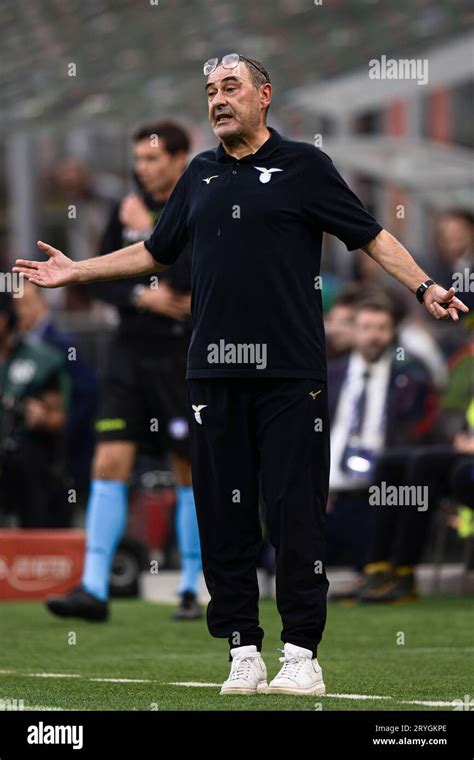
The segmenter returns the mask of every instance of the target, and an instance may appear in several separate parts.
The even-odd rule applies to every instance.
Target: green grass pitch
[[[1,603],[0,608],[0,699],[23,699],[25,709],[33,707],[80,710],[383,710],[447,710],[448,706],[409,704],[409,702],[450,702],[473,694],[474,670],[474,645],[472,637],[472,599],[445,596],[425,599],[419,603],[378,608],[331,606],[324,640],[319,652],[328,694],[340,696],[308,697],[261,695],[249,696],[219,696],[219,686],[197,686],[170,685],[177,683],[220,684],[228,675],[226,642],[209,637],[204,621],[176,622],[171,620],[172,607],[139,600],[126,600],[113,602],[111,621],[105,625],[53,618],[40,603]],[[280,623],[273,601],[262,601],[261,622],[266,632],[263,652],[270,679],[279,669]],[[347,698],[339,695],[361,695],[369,698]],[[122,682],[101,679],[137,679]]]

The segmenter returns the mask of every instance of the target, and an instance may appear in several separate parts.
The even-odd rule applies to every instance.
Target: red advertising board
[[[81,578],[85,543],[85,534],[83,530],[29,530],[1,529],[0,534],[0,600],[42,599],[52,594],[61,594],[79,583]]]

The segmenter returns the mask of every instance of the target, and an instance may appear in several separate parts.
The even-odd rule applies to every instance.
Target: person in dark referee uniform
[[[176,533],[181,562],[182,576],[178,591],[180,602],[173,615],[176,620],[193,620],[201,617],[198,593],[201,570],[199,535],[192,488],[188,427],[186,417],[186,359],[191,330],[189,315],[190,295],[190,254],[188,249],[182,254],[177,265],[160,276],[159,286],[148,276],[94,284],[92,291],[94,296],[115,306],[119,315],[119,324],[107,352],[105,372],[96,424],[97,444],[92,467],[92,479],[86,517],[86,552],[80,585],[63,595],[48,598],[45,603],[50,612],[61,617],[75,617],[104,622],[109,618],[109,576],[117,545],[126,527],[128,508],[128,486],[138,451],[154,456],[167,452],[175,480],[177,500],[175,515]],[[148,238],[189,158],[190,141],[187,131],[178,123],[165,119],[138,126],[133,135],[133,162],[136,190],[121,200],[112,211],[100,245],[100,255]],[[148,349],[151,342],[157,348],[151,356]],[[158,420],[158,429],[152,425],[152,420]]]
[[[335,234],[351,250],[362,249],[416,295],[434,317],[458,319],[458,311],[468,311],[453,291],[431,282],[406,249],[367,212],[324,152],[310,145],[286,139],[265,124],[272,93],[269,74],[259,62],[234,53],[209,60],[204,68],[210,122],[220,145],[195,157],[180,178],[152,235],[143,242],[94,260],[74,262],[44,242],[38,245],[50,258],[47,262],[18,261],[14,271],[21,271],[35,284],[48,287],[143,274],[173,265],[188,243],[191,247],[191,264],[193,334],[188,355],[187,377],[193,480],[200,534],[204,574],[211,598],[206,615],[211,635],[229,639],[231,671],[222,688],[222,694],[286,693],[293,694],[324,694],[325,687],[316,652],[325,626],[328,581],[325,574],[323,536],[329,474],[329,447],[325,347],[319,275],[323,231]],[[263,631],[259,624],[256,564],[261,534],[258,513],[259,484],[266,504],[269,535],[276,550],[276,588],[278,609],[282,619],[284,651],[281,670],[267,687],[266,668],[261,655]]]

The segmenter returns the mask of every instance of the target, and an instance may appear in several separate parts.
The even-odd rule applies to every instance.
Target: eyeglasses
[[[262,67],[258,65],[251,60],[244,56],[236,53],[224,55],[220,63],[224,69],[230,69],[236,68],[241,60],[242,60],[249,64],[259,71],[265,78],[267,83],[270,83],[269,73]],[[206,77],[215,71],[219,64],[219,58],[211,58],[203,65],[203,72]]]

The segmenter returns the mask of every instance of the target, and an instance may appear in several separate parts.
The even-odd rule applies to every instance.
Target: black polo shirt
[[[325,153],[309,144],[285,139],[271,128],[271,136],[256,153],[237,159],[227,154],[222,145],[197,155],[180,178],[152,234],[144,244],[158,263],[173,264],[190,240],[192,254],[191,277],[193,333],[189,349],[187,378],[250,377],[288,377],[326,379],[326,354],[319,274],[323,231],[331,233],[343,241],[349,250],[356,250],[374,238],[383,229],[349,188]]]

